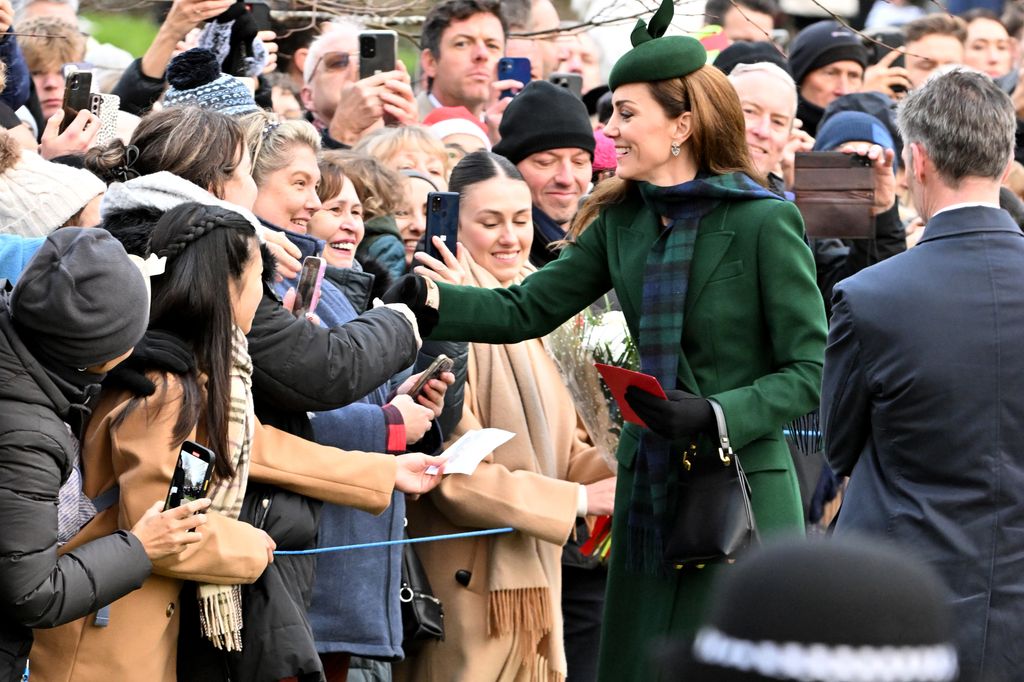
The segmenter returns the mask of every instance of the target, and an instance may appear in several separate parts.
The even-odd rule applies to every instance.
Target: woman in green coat
[[[717,457],[718,437],[727,435],[749,478],[753,509],[762,538],[803,531],[799,492],[782,425],[818,406],[826,326],[811,253],[803,238],[803,225],[797,209],[758,185],[744,139],[744,120],[736,94],[720,71],[706,65],[703,46],[688,36],[661,37],[672,16],[671,0],[666,0],[647,28],[640,21],[633,33],[634,48],[619,61],[611,72],[614,112],[604,131],[615,142],[618,158],[617,177],[600,184],[575,221],[570,243],[558,258],[516,286],[493,290],[447,285],[445,269],[459,267],[454,257],[443,264],[418,255],[425,264],[389,292],[390,300],[409,302],[430,337],[506,344],[544,335],[611,289],[616,291],[630,330],[640,349],[642,370],[659,378],[669,400],[632,392],[628,398],[650,429],[627,424],[621,436],[611,558],[600,659],[600,680],[608,682],[655,680],[648,658],[652,643],[662,636],[692,634],[700,624],[712,578],[729,565],[667,569],[661,559],[661,536],[671,526],[683,452],[697,442],[696,459]]]

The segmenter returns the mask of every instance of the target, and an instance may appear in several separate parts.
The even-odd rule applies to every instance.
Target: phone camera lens
[[[360,56],[363,58],[373,58],[376,53],[376,45],[374,39],[366,37],[362,39],[360,47]]]

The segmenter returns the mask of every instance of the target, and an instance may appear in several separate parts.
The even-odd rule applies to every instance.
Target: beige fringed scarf
[[[522,533],[517,532],[491,538],[490,545],[488,635],[493,636],[517,635],[525,666],[530,672],[530,679],[546,682],[562,682],[567,670],[560,632],[552,637],[554,603],[551,586],[559,584],[561,548]],[[518,436],[495,452],[495,459],[512,471],[526,470],[558,478],[559,472],[548,420],[540,397],[543,387],[538,384],[526,344],[505,345],[471,344],[470,349],[476,403],[473,407],[484,425],[513,431]],[[475,263],[464,262],[468,275],[466,283],[488,288],[501,286],[490,273]],[[516,281],[536,270],[527,263]]]
[[[251,386],[252,364],[247,347],[247,340],[240,328],[235,327],[232,342],[232,361],[230,371],[230,408],[227,433],[229,453],[224,453],[231,459],[235,473],[232,478],[218,482],[211,491],[211,510],[236,520],[240,514],[247,484],[251,446],[254,434],[255,420]],[[200,621],[203,634],[216,648],[231,651],[240,651],[242,647],[241,633],[242,623],[241,586],[235,585],[198,584],[198,592]]]

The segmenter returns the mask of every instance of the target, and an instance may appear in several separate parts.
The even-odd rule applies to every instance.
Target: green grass
[[[88,12],[83,15],[92,25],[92,36],[101,43],[110,43],[127,51],[137,57],[141,57],[152,41],[157,31],[157,26],[148,15],[133,14],[129,13]]]

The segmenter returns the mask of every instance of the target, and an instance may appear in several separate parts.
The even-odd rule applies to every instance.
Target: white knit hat
[[[29,237],[45,236],[62,226],[92,200],[106,190],[105,183],[89,171],[49,162],[32,152],[21,150],[16,142],[6,135],[0,135],[0,232]]]

